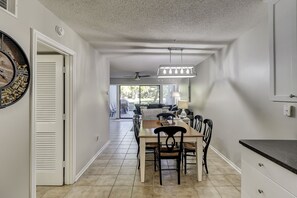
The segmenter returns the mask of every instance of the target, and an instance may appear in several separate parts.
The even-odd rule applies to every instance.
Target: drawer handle
[[[290,94],[289,97],[292,98],[297,97],[296,95],[292,94]]]
[[[260,194],[264,193],[263,190],[259,189],[258,190],[259,195]]]
[[[263,167],[265,165],[262,163],[258,163],[259,168],[260,167]]]

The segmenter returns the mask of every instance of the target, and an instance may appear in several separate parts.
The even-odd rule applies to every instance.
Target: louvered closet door
[[[35,87],[35,115],[36,123],[35,125],[36,143],[36,185],[63,185],[63,55],[38,55],[37,60],[36,78]]]
[[[7,9],[7,0],[0,0],[0,6],[5,9]]]

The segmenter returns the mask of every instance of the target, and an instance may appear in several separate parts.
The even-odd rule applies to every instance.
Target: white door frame
[[[30,117],[31,120],[30,125],[30,191],[30,198],[36,198],[36,172],[35,165],[36,167],[35,150],[35,90],[37,59],[37,45],[39,42],[44,44],[54,49],[65,56],[66,71],[65,74],[65,111],[66,115],[65,126],[65,184],[73,184],[75,180],[76,170],[76,129],[75,124],[76,118],[75,95],[75,80],[76,54],[74,51],[64,46],[34,29],[31,29],[31,53],[32,77],[30,97],[30,110],[31,108]]]

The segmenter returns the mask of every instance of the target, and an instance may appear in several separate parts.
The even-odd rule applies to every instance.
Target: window
[[[140,88],[140,99],[139,103],[144,105],[149,104],[159,104],[160,102],[160,97],[159,99],[160,93],[160,86],[156,85],[152,86],[150,85],[148,86],[139,86]]]
[[[11,15],[16,16],[17,4],[17,0],[0,0],[0,8],[5,10],[8,13],[13,14]]]

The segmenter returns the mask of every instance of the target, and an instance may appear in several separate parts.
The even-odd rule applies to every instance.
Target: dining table
[[[176,119],[166,122],[166,125],[164,124],[165,122],[158,120],[141,120],[140,131],[139,130],[140,146],[140,174],[141,182],[145,182],[145,170],[146,164],[145,166],[146,158],[146,143],[153,143],[151,142],[157,143],[158,141],[157,135],[154,132],[155,129],[162,126],[175,126],[180,126],[186,128],[187,132],[184,134],[183,141],[186,142],[194,142],[196,146],[196,161],[197,175],[197,179],[198,181],[202,181],[202,168],[203,146],[203,134],[199,132],[187,124],[181,119]],[[160,138],[166,138],[166,134],[162,134]]]

